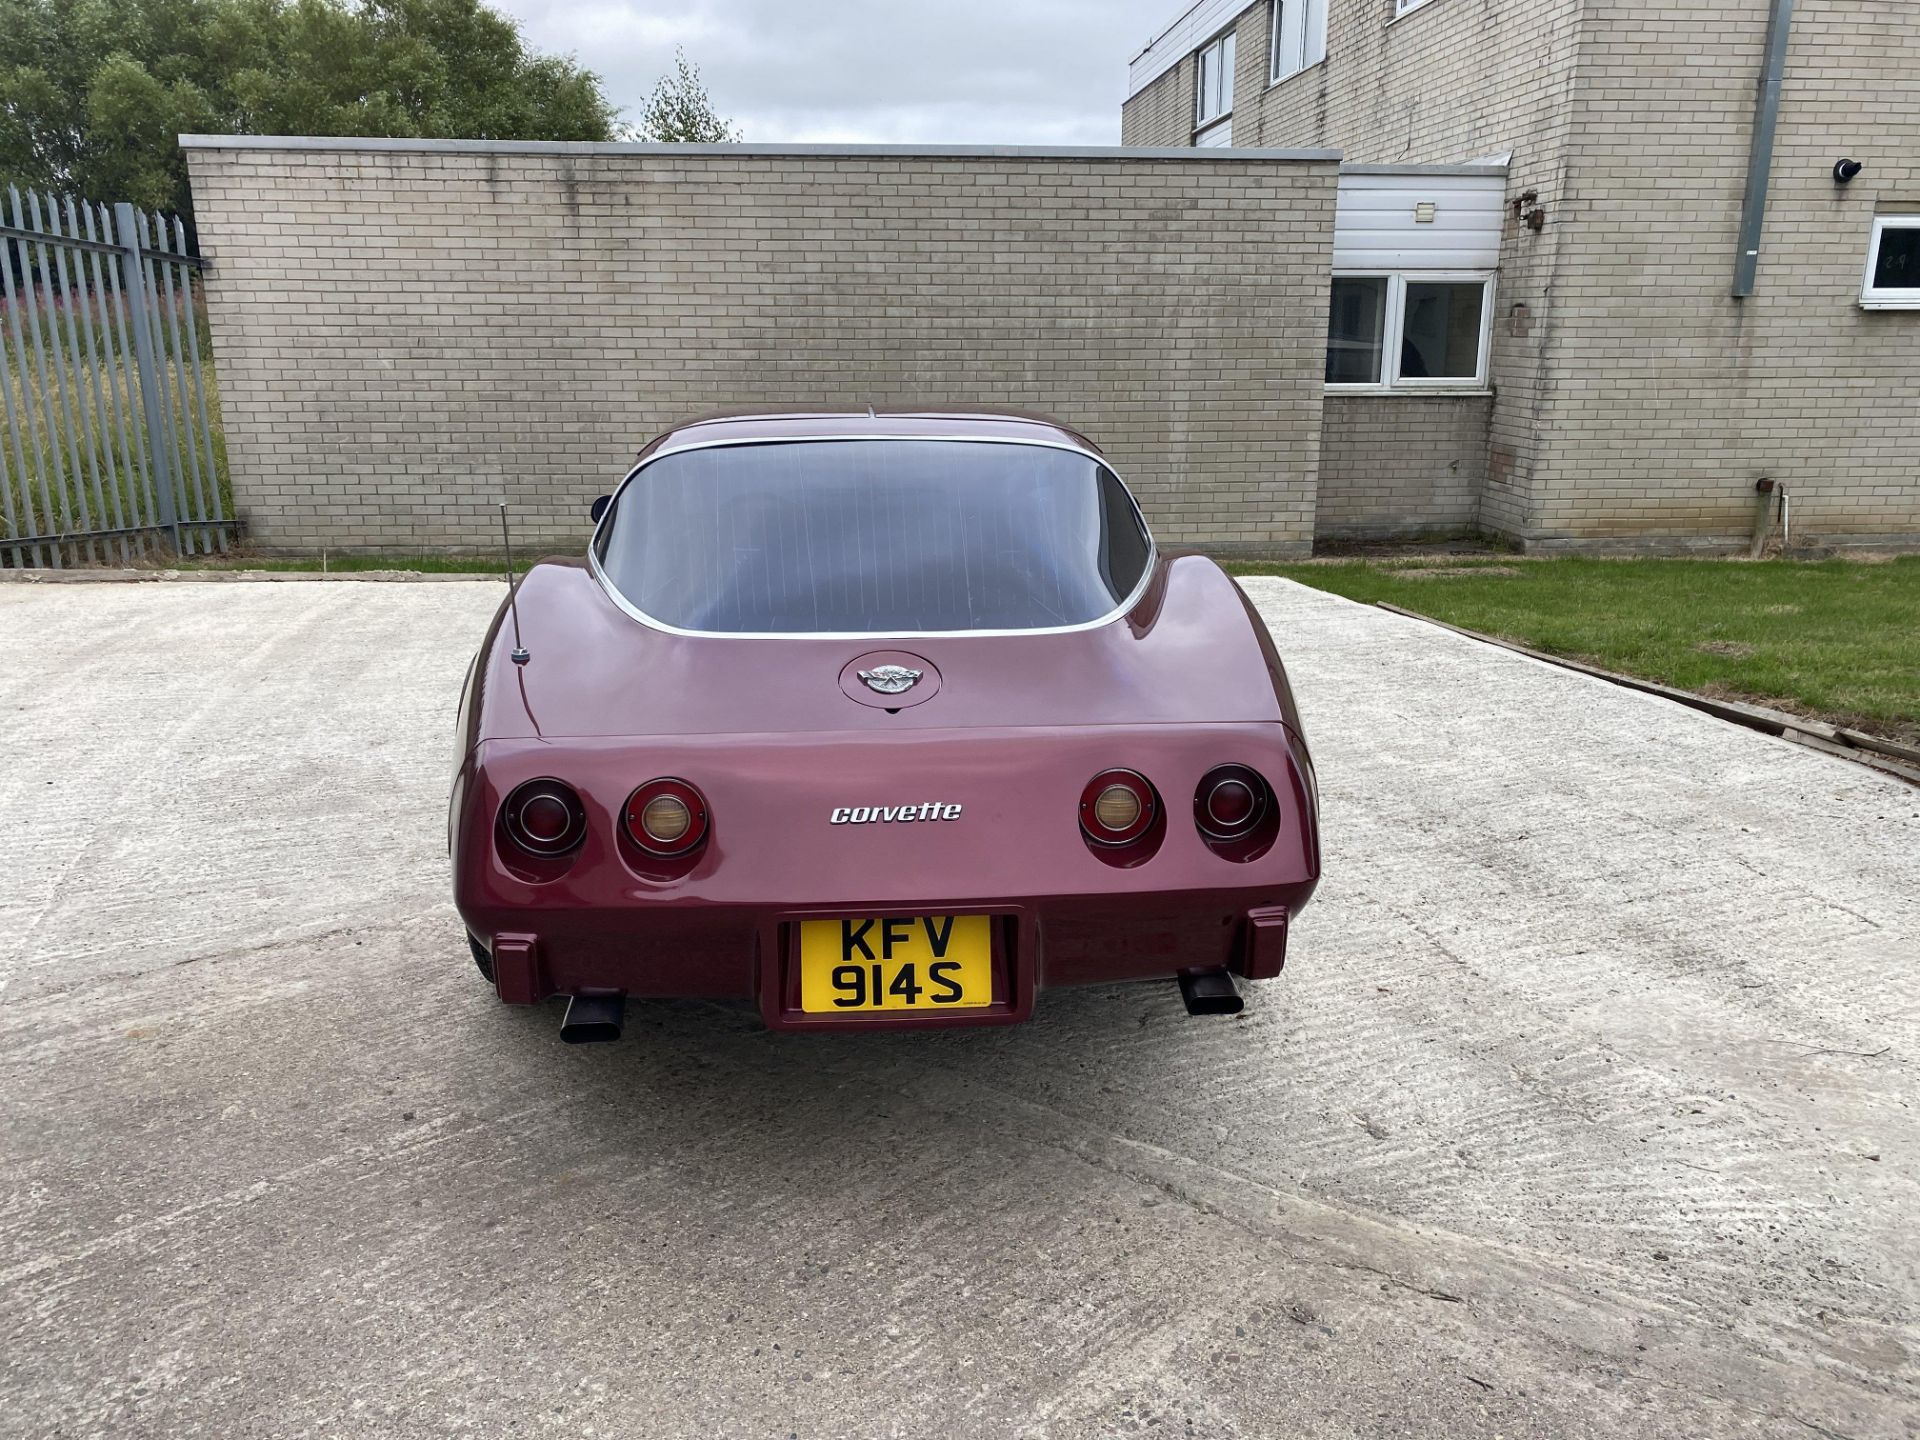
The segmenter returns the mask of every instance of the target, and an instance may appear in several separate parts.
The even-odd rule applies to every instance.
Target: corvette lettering
[[[960,818],[963,807],[959,804],[948,804],[937,801],[894,806],[837,807],[831,811],[830,824],[897,823],[919,821],[951,821]]]

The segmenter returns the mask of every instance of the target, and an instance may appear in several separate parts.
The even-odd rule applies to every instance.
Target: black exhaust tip
[[[569,1044],[616,1042],[621,1036],[624,1019],[625,996],[621,991],[589,991],[571,995],[560,1029],[561,1040]]]
[[[1193,1016],[1238,1014],[1243,1010],[1244,1002],[1231,973],[1223,968],[1183,972],[1178,977],[1184,1003],[1188,1013]]]

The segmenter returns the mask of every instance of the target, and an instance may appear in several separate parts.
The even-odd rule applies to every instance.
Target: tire
[[[495,979],[494,969],[491,955],[476,937],[469,933],[467,937],[474,962],[481,975],[491,984]]]

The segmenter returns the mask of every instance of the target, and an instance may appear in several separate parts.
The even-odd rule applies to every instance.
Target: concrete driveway
[[[441,829],[457,684],[500,588],[482,583],[0,586],[0,815],[0,1434],[802,1436],[1909,1435],[1920,1409],[1920,790],[1679,708],[1276,580],[1250,585],[1293,670],[1325,790],[1327,882],[1296,931],[1288,971],[1233,1021],[1186,1019],[1171,986],[1051,993],[1020,1030],[850,1038],[764,1035],[750,1012],[696,1003],[637,1007],[619,1047],[562,1048],[556,1011],[501,1008],[472,970],[449,900]]]

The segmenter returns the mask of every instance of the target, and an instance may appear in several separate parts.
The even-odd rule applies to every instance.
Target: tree
[[[174,137],[184,132],[574,140],[611,139],[617,116],[595,75],[568,58],[528,52],[514,23],[479,0],[0,0],[0,180],[191,213],[185,166]]]
[[[629,132],[638,140],[666,143],[736,144],[742,137],[738,129],[716,113],[701,81],[698,68],[690,63],[682,51],[676,49],[675,74],[662,77],[656,84],[638,125]]]

